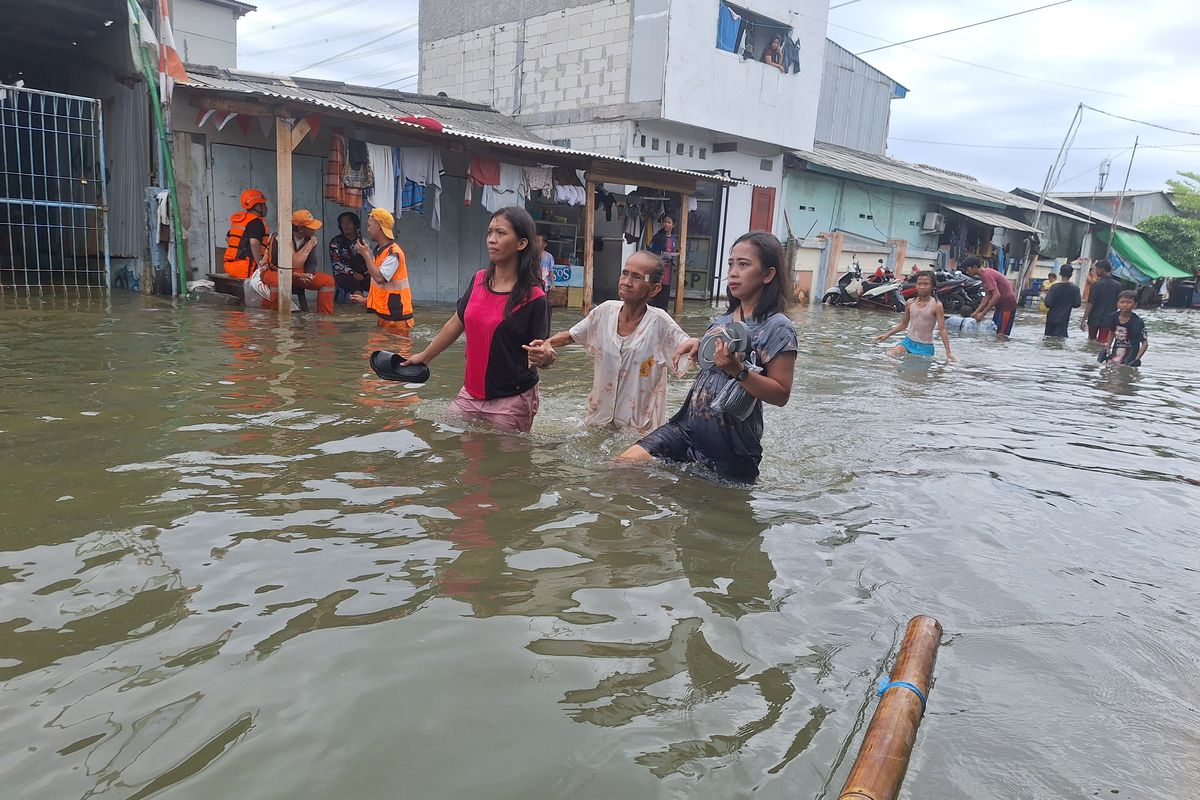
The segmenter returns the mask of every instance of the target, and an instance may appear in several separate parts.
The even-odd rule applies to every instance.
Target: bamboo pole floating
[[[881,698],[867,730],[859,752],[838,800],[894,800],[902,784],[924,711],[942,632],[941,623],[930,617],[922,615],[911,618],[888,683],[881,685]]]

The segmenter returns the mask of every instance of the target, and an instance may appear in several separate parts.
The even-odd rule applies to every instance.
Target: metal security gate
[[[100,100],[0,85],[0,289],[55,286],[100,287],[110,284],[104,139]]]

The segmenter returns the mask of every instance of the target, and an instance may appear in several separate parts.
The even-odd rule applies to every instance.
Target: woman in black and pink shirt
[[[424,350],[408,359],[408,364],[428,364],[466,332],[466,365],[463,387],[449,409],[465,417],[486,420],[497,426],[528,432],[539,406],[538,372],[528,364],[528,355],[522,346],[549,335],[549,305],[542,287],[535,224],[528,212],[516,206],[498,210],[490,220],[486,238],[490,265],[476,274],[458,303],[458,309]]]

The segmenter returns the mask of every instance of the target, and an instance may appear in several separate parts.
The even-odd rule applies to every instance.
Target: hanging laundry
[[[481,202],[485,209],[493,213],[507,206],[521,205],[526,195],[524,184],[524,172],[522,167],[501,163],[499,184],[495,186],[485,185]]]
[[[783,42],[783,61],[785,74],[793,72],[799,73],[801,68],[800,59],[800,46],[798,40],[791,38],[785,36]]]
[[[688,203],[688,209],[689,213],[697,211],[698,207],[698,203],[697,199],[694,195],[690,195]]]
[[[419,214],[423,214],[422,210],[425,200],[425,187],[418,184],[411,180],[405,180],[401,195],[401,210],[410,211],[414,211]]]
[[[329,201],[351,209],[360,209],[363,203],[361,190],[345,186],[343,179],[343,173],[346,166],[346,138],[340,129],[334,129],[330,151],[327,161],[327,166],[324,184],[324,198]]]
[[[367,155],[374,174],[374,186],[370,192],[364,207],[371,208],[382,208],[394,214],[396,207],[396,185],[394,159],[394,147],[367,143]]]
[[[718,24],[716,48],[730,52],[737,52],[737,43],[742,27],[742,18],[725,4],[721,3],[718,14]]]
[[[437,147],[400,147],[401,180],[410,181],[422,187],[433,187],[432,193],[426,195],[426,201],[432,205],[432,209],[427,209],[431,218],[431,225],[436,231],[441,229],[440,197],[442,189],[442,176],[444,172],[440,151]]]
[[[535,191],[541,191],[545,197],[551,197],[554,190],[553,181],[553,169],[549,167],[524,167],[524,181],[527,193],[531,194]]]
[[[470,159],[470,164],[468,170],[468,178],[479,186],[495,186],[499,184],[501,166],[499,161],[473,154]]]
[[[612,211],[616,200],[615,196],[604,189],[603,186],[598,185],[595,190],[595,195],[594,206],[596,211],[603,205],[605,209],[606,221],[611,223],[612,219]],[[586,193],[585,195],[585,203],[586,201]]]
[[[372,166],[369,157],[366,143],[356,139],[347,139],[346,163],[343,168],[342,177],[343,184],[352,189],[371,189],[374,185],[374,178]]]
[[[351,170],[361,170],[368,160],[368,154],[367,145],[364,141],[351,138],[347,138],[347,162]]]
[[[642,238],[645,228],[643,205],[639,194],[635,191],[627,194],[626,211],[626,218],[623,233],[628,244],[635,244]]]

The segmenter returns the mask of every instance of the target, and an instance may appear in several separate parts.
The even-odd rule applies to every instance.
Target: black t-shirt
[[[1114,331],[1110,345],[1110,354],[1114,356],[1121,356],[1121,363],[1129,363],[1136,359],[1140,347],[1146,336],[1144,321],[1135,313],[1131,313],[1129,322],[1120,322],[1119,313],[1110,318],[1104,327],[1112,327]]]
[[[266,230],[264,222],[261,218],[257,218],[248,222],[238,248],[237,254],[239,259],[244,258],[252,258],[250,247],[250,239],[256,239],[261,243],[265,241],[266,237]]]
[[[1068,323],[1072,309],[1079,307],[1081,303],[1081,293],[1079,287],[1064,281],[1055,283],[1046,293],[1044,301],[1048,309],[1046,321],[1048,325],[1059,325]]]
[[[1090,309],[1087,320],[1090,325],[1108,327],[1109,318],[1116,312],[1117,297],[1122,290],[1122,286],[1118,280],[1110,276],[1099,280],[1091,287],[1089,298]]]

